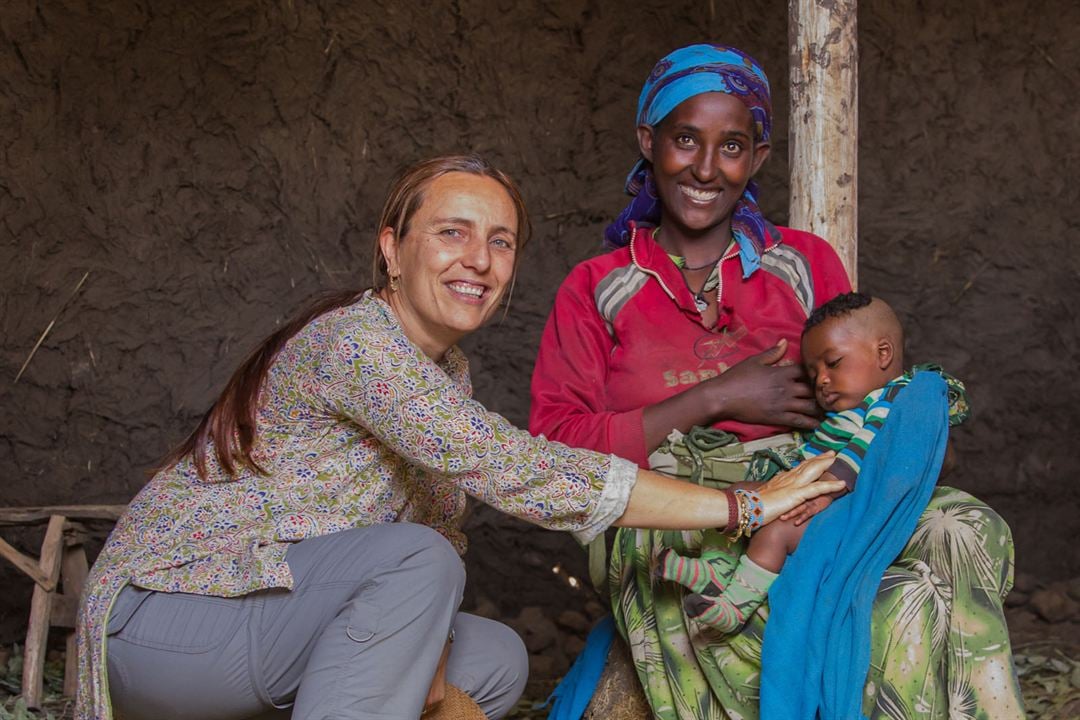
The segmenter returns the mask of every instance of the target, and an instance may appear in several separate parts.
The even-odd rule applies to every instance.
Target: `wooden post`
[[[67,516],[116,522],[127,506],[94,505],[90,506],[65,505],[32,507],[0,507],[0,527],[28,525],[47,520],[48,524],[39,559],[30,558],[0,538],[0,557],[9,560],[35,582],[25,646],[23,674],[23,698],[29,708],[39,708],[43,699],[44,668],[50,627],[67,628],[64,691],[65,695],[74,695],[77,683],[76,640],[75,629],[80,598],[88,576],[89,566],[84,546],[88,532],[82,524],[68,520]]]
[[[836,249],[849,275],[853,286],[857,286],[857,148],[858,136],[856,0],[789,0],[789,30],[791,103],[790,122],[790,226],[823,236]]]
[[[78,683],[77,660],[77,635],[75,631],[79,603],[89,572],[89,565],[81,533],[74,538],[66,539],[61,566],[63,594],[54,596],[54,601],[52,625],[69,628],[66,638],[65,666],[63,692],[67,697],[75,697]],[[60,601],[61,612],[56,601]]]
[[[0,556],[8,560],[29,577],[39,586],[43,587],[47,591],[53,590],[56,584],[40,566],[39,561],[24,555],[1,538],[0,539]]]
[[[0,527],[7,525],[24,525],[38,521],[46,521],[56,514],[71,518],[108,520],[115,523],[126,509],[127,505],[57,505],[51,506],[17,507],[0,507]]]
[[[22,696],[28,708],[39,709],[43,698],[43,682],[48,632],[55,588],[60,576],[64,541],[63,534],[66,518],[60,515],[52,515],[49,521],[42,547],[39,563],[40,570],[48,579],[52,589],[48,589],[36,583],[32,595],[30,616],[24,655],[24,663],[22,683]]]

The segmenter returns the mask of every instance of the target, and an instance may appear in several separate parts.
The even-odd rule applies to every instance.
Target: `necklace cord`
[[[723,257],[723,253],[715,258],[708,262],[698,266],[693,266],[686,265],[686,257],[674,256],[679,258],[674,263],[682,270],[691,272],[701,270],[716,265]]]

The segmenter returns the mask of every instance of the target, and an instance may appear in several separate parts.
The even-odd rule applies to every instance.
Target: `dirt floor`
[[[376,212],[391,173],[412,160],[447,151],[479,151],[522,182],[537,231],[508,318],[468,341],[478,399],[520,424],[527,416],[529,375],[542,325],[559,282],[576,262],[599,251],[602,226],[622,207],[621,180],[636,156],[632,117],[640,84],[657,58],[678,45],[712,38],[745,48],[762,62],[773,82],[776,117],[773,154],[762,175],[764,210],[780,224],[786,219],[787,43],[786,2],[743,3],[679,0],[655,4],[589,0],[460,0],[448,3],[138,0],[10,0],[0,5],[0,472],[0,505],[126,502],[141,486],[152,463],[190,431],[247,350],[318,290],[367,284]],[[1075,250],[1080,202],[1080,5],[1069,1],[971,0],[947,4],[908,1],[860,3],[860,276],[862,288],[889,299],[906,322],[911,360],[936,361],[967,382],[976,416],[955,435],[961,465],[954,482],[991,503],[1015,530],[1018,568],[1046,582],[1080,576],[1078,459],[1064,441],[1080,389],[1079,253]],[[469,519],[469,607],[533,628],[541,617],[562,635],[599,612],[580,582],[585,565],[573,541],[480,508]],[[0,571],[0,641],[16,641],[27,616],[28,584],[6,564]],[[564,670],[575,644],[535,637],[538,677],[550,678]],[[41,529],[3,532],[24,551],[35,551]]]
[[[1080,620],[1048,622],[1024,604],[1008,608],[1007,613],[1016,663],[1024,696],[1028,718],[1032,720],[1076,720],[1080,715]],[[17,646],[0,646],[0,720],[30,720],[37,717],[46,720],[65,720],[72,717],[72,700],[61,693],[64,658],[60,651],[51,651],[45,669],[45,702],[38,711],[28,711],[20,697],[22,662],[21,649]],[[553,678],[541,679],[534,668],[534,679],[507,720],[541,720],[547,717],[550,709],[543,704],[553,685]],[[563,631],[564,636],[580,638],[578,633]]]

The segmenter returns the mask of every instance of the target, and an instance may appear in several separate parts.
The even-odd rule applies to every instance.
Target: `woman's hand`
[[[695,425],[708,426],[723,420],[734,420],[750,423],[802,429],[814,429],[820,420],[812,388],[805,382],[801,367],[782,360],[789,344],[782,338],[773,348],[743,360],[718,376],[695,385],[683,392],[644,408],[643,426],[647,450],[651,452],[661,445],[673,428],[685,432]]]
[[[781,472],[768,481],[760,485],[757,491],[762,500],[765,524],[776,519],[807,501],[826,493],[838,492],[847,488],[843,482],[835,478],[818,480],[831,466],[835,458],[835,453],[827,452],[802,463],[794,469]]]
[[[806,381],[801,367],[783,360],[787,347],[787,339],[781,339],[774,347],[741,361],[720,375],[703,383],[703,389],[711,395],[711,403],[716,420],[731,419],[753,424],[781,426],[805,430],[816,428],[820,421],[813,390]]]

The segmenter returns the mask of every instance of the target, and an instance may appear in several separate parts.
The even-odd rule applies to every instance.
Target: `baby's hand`
[[[799,506],[793,510],[780,516],[779,520],[788,521],[793,521],[795,526],[801,526],[814,516],[829,506],[833,499],[827,495],[823,495],[808,501]]]
[[[791,520],[796,527],[805,524],[815,515],[821,512],[830,505],[833,499],[843,496],[847,491],[843,490],[838,492],[825,494],[812,499],[780,516],[779,520]],[[820,478],[824,480],[838,480],[831,472],[826,472]]]
[[[807,523],[813,516],[821,512],[838,498],[849,493],[846,489],[838,492],[829,492],[799,505],[795,510],[789,511],[780,516],[780,520],[794,520],[796,528]],[[836,480],[836,476],[831,473],[826,472],[821,475],[822,480]]]

